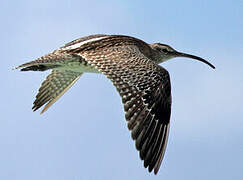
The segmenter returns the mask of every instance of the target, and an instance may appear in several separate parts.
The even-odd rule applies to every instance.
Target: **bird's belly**
[[[68,63],[64,63],[66,64],[57,67],[54,69],[65,70],[70,70],[76,72],[83,72],[96,73],[100,73],[97,69],[91,66],[86,63],[74,62],[70,62]]]

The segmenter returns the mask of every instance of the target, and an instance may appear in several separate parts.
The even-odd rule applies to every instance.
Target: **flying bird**
[[[139,152],[140,157],[144,162],[144,166],[149,172],[153,171],[157,174],[161,164],[165,151],[167,143],[170,123],[171,107],[172,100],[171,95],[171,86],[169,74],[166,69],[158,65],[158,64],[177,57],[185,57],[197,60],[207,64],[211,67],[215,68],[211,63],[199,57],[177,51],[170,46],[165,44],[157,43],[149,44],[139,39],[133,37],[121,35],[110,35],[99,34],[83,37],[73,41],[50,53],[35,60],[21,65],[15,68],[24,71],[45,71],[51,69],[51,72],[41,85],[33,105],[33,112],[45,105],[41,113],[43,113],[65,93],[80,77],[84,73],[88,72],[93,73],[102,73],[113,83],[121,97],[124,107],[125,115],[132,138],[135,142],[136,148]]]

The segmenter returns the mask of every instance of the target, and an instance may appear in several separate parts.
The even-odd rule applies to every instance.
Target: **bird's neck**
[[[157,51],[153,49],[152,55],[151,58],[156,64],[159,64],[164,62],[170,59],[171,59],[171,58],[165,55],[163,55]]]

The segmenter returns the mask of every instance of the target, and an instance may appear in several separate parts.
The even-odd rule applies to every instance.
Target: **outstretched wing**
[[[128,127],[131,131],[132,137],[136,142],[136,147],[140,153],[140,157],[144,162],[144,166],[151,172],[154,168],[154,173],[157,173],[164,155],[168,137],[171,108],[171,88],[169,74],[165,69],[155,63],[139,51],[141,50],[135,45],[129,45],[121,47],[112,47],[100,49],[98,54],[96,51],[88,50],[82,51],[74,50],[81,56],[92,66],[96,68],[110,79],[118,91],[122,99],[124,106],[126,120],[128,121]]]
[[[51,75],[50,73],[42,84],[37,95],[32,108],[34,111],[38,109],[45,104],[46,104],[41,113],[45,112],[50,106],[54,103],[71,87],[79,78],[82,74],[82,73],[70,71],[68,70],[52,70]]]

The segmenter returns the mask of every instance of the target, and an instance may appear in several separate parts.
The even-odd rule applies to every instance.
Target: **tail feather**
[[[56,67],[60,66],[61,63],[65,61],[80,60],[80,57],[68,54],[64,54],[50,53],[35,60],[21,65],[14,68],[12,69],[21,69],[21,71],[44,71],[50,69],[56,68]]]
[[[28,66],[21,69],[21,71],[44,71],[50,69],[52,69],[58,67],[58,65],[30,65],[32,66]]]

